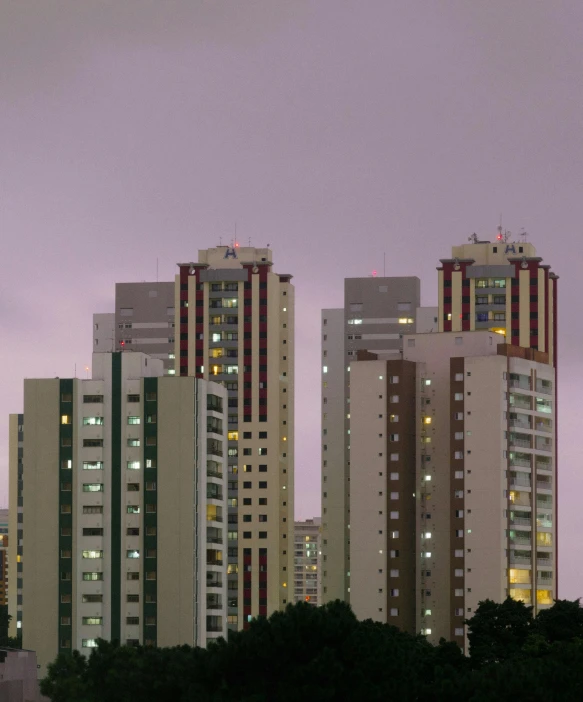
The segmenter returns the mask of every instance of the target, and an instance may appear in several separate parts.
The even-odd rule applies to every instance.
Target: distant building
[[[9,528],[9,513],[7,509],[0,509],[0,605],[8,605],[8,582],[9,578],[8,567],[8,548],[9,538],[8,534]]]
[[[321,604],[321,573],[320,569],[321,551],[321,518],[315,518],[302,521],[295,521],[294,526],[294,602],[304,601],[317,606]]]
[[[24,381],[24,413],[11,418],[11,499],[20,494],[11,510],[18,515],[19,570],[16,602],[12,597],[10,614],[18,613],[17,626],[22,626],[23,646],[36,652],[42,669],[60,653],[77,649],[87,655],[100,637],[134,645],[205,645],[209,640],[226,635],[227,577],[226,541],[227,485],[226,389],[219,384],[191,377],[163,377],[163,362],[140,353],[93,354],[93,379],[33,379]]]
[[[437,328],[436,311],[432,308],[428,313],[420,305],[420,280],[416,277],[364,277],[344,279],[344,308],[322,310],[322,359],[322,439],[322,551],[323,555],[322,598],[324,602],[339,599],[350,602],[350,481],[351,471],[350,448],[351,444],[350,427],[351,416],[350,397],[350,365],[360,350],[368,350],[397,359],[401,358],[403,334],[417,332],[418,316],[422,319],[423,330]]]
[[[37,672],[37,659],[34,651],[5,648],[0,648],[0,700],[8,702],[49,702],[49,699],[40,694]]]
[[[140,352],[163,361],[165,374],[173,375],[175,363],[174,358],[175,335],[174,318],[174,282],[141,282],[137,283],[117,283],[115,290],[115,313],[93,314],[93,352],[127,351]]]

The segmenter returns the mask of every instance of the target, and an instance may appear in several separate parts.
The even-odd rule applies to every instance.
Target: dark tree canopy
[[[578,602],[559,601],[533,619],[532,609],[511,599],[499,604],[489,601],[481,603],[473,618],[469,620],[470,657],[466,658],[455,644],[443,640],[435,647],[421,636],[409,635],[389,625],[357,620],[347,604],[336,602],[317,608],[301,602],[267,618],[253,620],[248,630],[231,634],[228,641],[220,640],[203,649],[185,646],[165,649],[123,646],[102,640],[87,659],[78,653],[57,656],[40,688],[54,702],[296,702],[307,698],[316,702],[361,701],[489,702],[493,700],[566,701],[583,699],[583,622]]]

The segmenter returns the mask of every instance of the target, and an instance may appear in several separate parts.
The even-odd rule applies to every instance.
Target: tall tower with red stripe
[[[548,364],[555,366],[557,355],[557,277],[536,253],[535,247],[530,243],[509,241],[507,235],[501,235],[493,242],[479,240],[474,234],[471,243],[453,247],[451,258],[441,260],[442,265],[438,267],[439,293],[439,331],[454,332],[487,329],[505,336],[507,344],[533,349],[548,355]]]
[[[228,391],[228,409],[225,430],[228,440],[228,522],[219,525],[222,557],[228,561],[228,624],[231,629],[244,628],[253,616],[267,615],[293,601],[294,389],[294,291],[290,274],[278,274],[273,271],[272,250],[244,247],[235,244],[198,251],[198,261],[180,264],[175,287],[176,328],[175,345],[176,375],[200,377],[223,383]],[[214,470],[212,456],[206,454],[206,447],[199,447],[199,461],[208,460],[209,470]]]

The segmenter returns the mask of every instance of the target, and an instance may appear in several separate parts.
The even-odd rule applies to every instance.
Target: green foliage
[[[306,698],[318,702],[355,701],[378,702],[421,700],[428,702],[484,702],[522,699],[543,702],[583,700],[583,621],[578,602],[560,601],[533,619],[532,608],[508,599],[500,604],[485,600],[468,623],[471,648],[468,659],[454,643],[443,640],[435,647],[422,637],[404,633],[394,627],[369,620],[359,622],[348,605],[337,601],[316,609],[305,602],[251,622],[249,629],[209,644],[207,650],[185,646],[165,649],[137,647],[131,648],[100,640],[88,659],[76,652],[56,658],[40,688],[54,702],[295,702]]]

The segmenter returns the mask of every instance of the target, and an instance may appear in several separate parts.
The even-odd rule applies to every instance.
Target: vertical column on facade
[[[178,337],[176,345],[177,349],[175,366],[179,376],[188,376],[188,354],[189,326],[188,322],[189,290],[189,266],[181,266],[179,276],[179,290],[176,294],[178,305],[175,311],[175,319],[177,322],[175,331]]]
[[[464,358],[451,358],[449,383],[450,391],[450,472],[449,481],[451,518],[450,523],[450,551],[449,555],[450,573],[450,637],[464,650],[464,636],[457,634],[456,630],[463,628],[465,607],[465,518],[464,480],[465,470],[465,440],[455,438],[461,434],[464,438],[464,399],[465,395],[464,372]],[[461,400],[455,398],[461,396]]]
[[[73,425],[74,420],[73,379],[62,379],[59,383],[59,482],[59,610],[58,644],[60,652],[72,651],[72,611],[73,589],[72,576],[73,552],[73,484],[75,471],[73,469],[73,438],[74,434]]]
[[[143,501],[144,507],[142,544],[143,542],[143,641],[145,645],[156,646],[157,642],[157,511],[157,449],[158,377],[144,378],[144,439],[143,459],[144,470]]]

